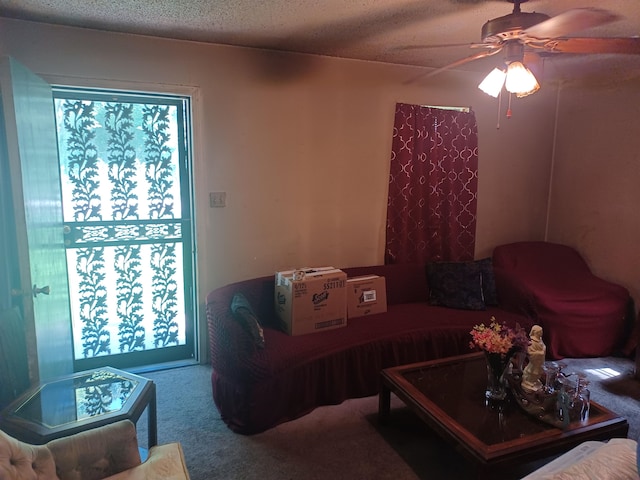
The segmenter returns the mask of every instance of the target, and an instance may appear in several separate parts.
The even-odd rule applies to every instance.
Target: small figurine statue
[[[528,392],[536,392],[542,389],[543,385],[540,379],[543,372],[543,366],[545,361],[546,347],[542,339],[543,328],[538,325],[534,325],[531,329],[529,336],[530,338],[530,344],[528,348],[528,357],[529,361],[523,371],[523,375],[521,385],[523,389]]]

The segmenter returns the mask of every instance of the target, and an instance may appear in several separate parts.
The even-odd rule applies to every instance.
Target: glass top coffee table
[[[92,428],[127,419],[136,423],[146,408],[148,412],[148,448],[157,445],[156,385],[151,380],[110,367],[103,367],[58,378],[31,388],[4,409],[0,417],[0,427],[7,433],[23,441],[35,444],[43,444],[51,440],[83,431]]]
[[[455,446],[471,461],[476,465],[479,477],[491,478],[493,472],[562,453],[587,440],[605,440],[616,437],[626,438],[629,426],[626,420],[593,401],[587,419],[570,423],[567,428],[561,429],[541,421],[526,413],[513,401],[497,406],[486,405],[485,392],[487,378],[486,361],[482,352],[385,369],[381,373],[382,385],[379,397],[379,420],[384,423],[388,421],[390,414],[390,396],[392,392],[401,400],[423,421],[441,437]]]

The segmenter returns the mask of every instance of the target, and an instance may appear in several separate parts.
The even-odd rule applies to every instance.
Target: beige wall
[[[497,102],[475,88],[482,76],[456,72],[406,84],[425,70],[410,67],[292,54],[276,54],[258,50],[118,34],[0,19],[0,51],[13,57],[52,83],[105,86],[194,93],[195,153],[194,171],[200,300],[214,287],[249,277],[272,274],[277,269],[305,265],[356,266],[383,262],[388,169],[395,102],[473,107],[479,124],[479,189],[476,257],[488,256],[495,245],[512,241],[544,238],[556,100],[555,89],[549,85],[534,96],[513,101],[513,119],[502,116],[497,130]],[[227,207],[214,209],[208,207],[209,191],[227,191]],[[293,77],[274,78],[274,72],[288,71],[291,66],[302,67]],[[264,66],[276,66],[268,75]]]
[[[640,81],[630,80],[618,84],[564,87],[561,92],[554,174],[550,207],[549,240],[572,245],[582,252],[593,269],[598,275],[628,287],[636,302],[640,306],[640,220],[640,133],[637,128],[640,115]]]

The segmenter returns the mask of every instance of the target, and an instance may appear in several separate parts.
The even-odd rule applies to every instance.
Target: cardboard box
[[[276,273],[275,292],[275,305],[276,311],[282,323],[282,329],[290,335],[294,336],[343,327],[347,325],[346,274],[341,270],[330,267],[300,269]]]
[[[369,275],[367,276],[354,277],[347,280],[347,294],[348,318],[352,318],[379,313],[387,312],[386,293],[386,283],[385,278],[375,275]]]

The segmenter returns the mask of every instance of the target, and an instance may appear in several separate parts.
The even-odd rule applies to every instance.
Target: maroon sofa
[[[580,357],[601,357],[616,354],[631,354],[626,349],[635,347],[635,342],[630,343],[635,311],[629,292],[625,287],[605,280],[594,275],[578,251],[569,246],[548,242],[532,241],[512,243],[495,247],[492,257],[496,286],[499,293],[501,306],[511,311],[522,313],[532,318],[543,327],[544,339],[547,349],[547,358]]]
[[[383,368],[470,352],[470,330],[476,324],[489,322],[491,316],[512,326],[518,323],[528,329],[533,324],[525,316],[508,312],[488,304],[484,310],[469,310],[435,306],[429,303],[429,290],[425,266],[404,264],[343,269],[349,277],[370,274],[385,276],[387,292],[387,313],[349,319],[347,327],[299,336],[290,336],[278,330],[274,306],[274,276],[247,280],[221,287],[211,292],[206,298],[213,398],[222,418],[231,430],[244,434],[253,434],[301,416],[322,405],[338,404],[347,399],[375,395],[379,389],[379,374]],[[264,348],[258,347],[247,329],[231,314],[230,305],[235,293],[242,293],[250,303],[264,331]]]

